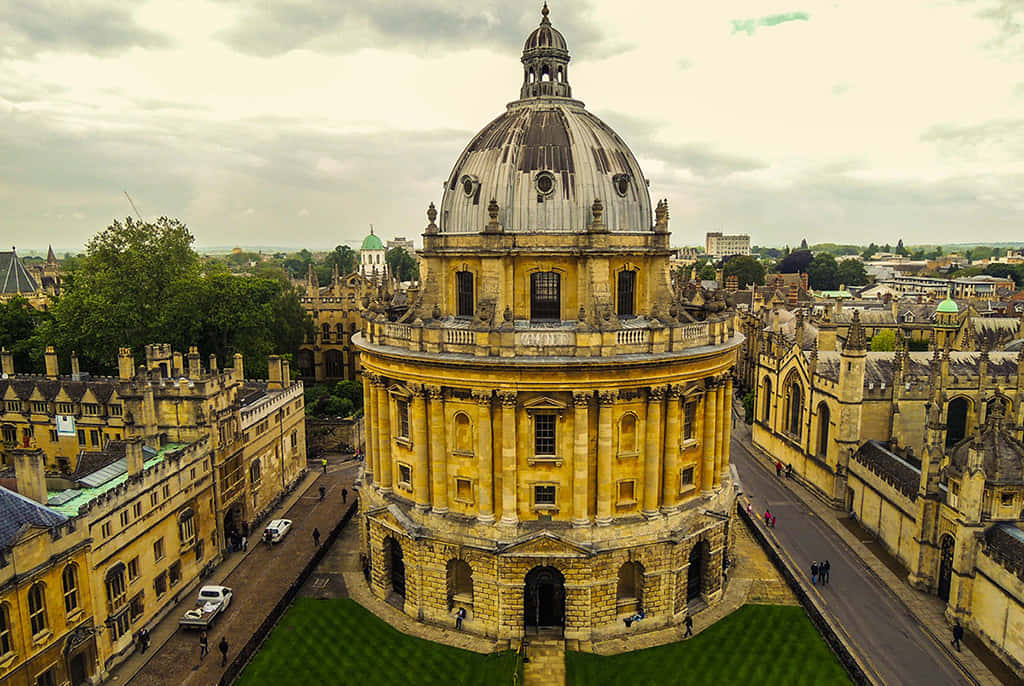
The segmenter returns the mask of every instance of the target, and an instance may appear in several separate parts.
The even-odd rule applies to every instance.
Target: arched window
[[[344,375],[344,360],[342,351],[332,349],[324,352],[324,356],[325,374],[326,378],[342,378]]]
[[[179,537],[181,545],[187,545],[193,542],[196,536],[195,521],[194,511],[190,508],[186,508],[183,512],[181,512],[178,518]]]
[[[125,572],[126,568],[123,563],[117,563],[108,571],[105,577],[105,584],[110,611],[114,611],[124,603],[126,594]]]
[[[946,443],[946,447],[951,447],[964,438],[966,434],[967,418],[969,406],[969,402],[967,398],[963,397],[957,397],[948,403],[947,410]]]
[[[73,563],[66,565],[62,573],[62,583],[64,598],[65,611],[68,615],[79,607],[77,572],[77,566]]]
[[[636,280],[637,272],[634,270],[626,270],[618,273],[617,284],[617,314],[621,317],[631,317],[635,315],[635,298]]]
[[[762,386],[763,404],[762,419],[766,424],[770,424],[770,419],[772,399],[772,383],[770,379],[766,377]]]
[[[33,636],[45,630],[48,626],[46,613],[45,592],[45,585],[41,582],[37,582],[30,587],[28,594],[28,606],[31,630]]]
[[[535,83],[536,79],[536,75],[534,69],[530,67],[528,74],[528,82],[531,84]]]
[[[340,343],[344,340],[344,323],[337,323],[335,326],[336,341]]]
[[[541,78],[541,82],[551,82],[551,75],[550,70],[548,65],[544,65],[542,69]]]
[[[331,337],[331,329],[329,323],[324,323],[321,328],[322,330],[322,342],[329,342]]]
[[[829,434],[830,426],[830,411],[826,403],[823,402],[818,405],[818,448],[817,453],[819,456],[826,457],[828,453]]]
[[[252,461],[249,469],[250,481],[252,488],[255,489],[260,486],[262,477],[261,470],[261,463],[259,459]]]
[[[616,613],[633,613],[642,609],[643,581],[643,566],[636,562],[625,562],[618,571]]]
[[[471,423],[469,418],[464,412],[458,412],[454,418],[454,441],[455,451],[465,453],[473,453]]]
[[[619,423],[619,453],[636,453],[636,414],[628,413],[622,417]]]
[[[474,281],[472,272],[464,271],[456,272],[456,288],[457,316],[469,317],[473,316],[474,306]]]
[[[557,73],[557,80],[560,84],[564,81],[564,77],[563,68],[559,66]]]
[[[449,610],[456,605],[473,605],[473,585],[472,570],[468,563],[462,560],[448,560],[447,567],[447,595]]]
[[[538,272],[531,275],[531,320],[561,320],[560,299],[560,275],[555,272]]]
[[[790,434],[798,438],[800,437],[801,433],[802,399],[802,389],[798,380],[794,379],[789,383],[786,397],[785,430]]]
[[[1,657],[13,652],[13,647],[12,626],[10,618],[9,607],[8,603],[0,603],[0,657]]]

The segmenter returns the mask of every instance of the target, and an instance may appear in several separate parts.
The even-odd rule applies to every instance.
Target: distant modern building
[[[720,232],[708,232],[706,235],[706,252],[710,255],[717,258],[720,257],[738,255],[750,255],[750,236],[746,234],[727,235]]]
[[[398,247],[402,248],[411,255],[415,255],[415,249],[413,240],[405,238],[404,236],[396,236],[394,239],[387,241],[386,247],[388,251]]]

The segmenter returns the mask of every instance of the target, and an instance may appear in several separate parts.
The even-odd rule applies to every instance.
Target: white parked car
[[[209,629],[215,618],[229,607],[232,597],[232,589],[224,586],[208,585],[200,589],[196,603],[194,607],[186,611],[179,623],[181,627]]]
[[[289,531],[292,525],[292,521],[287,519],[275,519],[268,524],[263,534],[263,540],[272,543],[276,543],[282,540]]]

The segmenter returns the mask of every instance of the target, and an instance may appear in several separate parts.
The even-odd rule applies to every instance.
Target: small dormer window
[[[468,175],[462,177],[461,181],[462,189],[467,197],[473,197],[478,189],[479,183],[475,177]]]
[[[628,193],[630,182],[630,178],[628,174],[618,174],[613,177],[613,183],[616,193],[620,196],[624,197]]]

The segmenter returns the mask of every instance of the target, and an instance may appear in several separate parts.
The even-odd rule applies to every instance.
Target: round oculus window
[[[549,172],[542,172],[537,175],[535,182],[537,190],[540,194],[547,195],[553,192],[555,184],[555,180],[554,175]]]
[[[628,174],[618,174],[613,179],[614,187],[619,196],[625,196],[629,190],[630,178]]]
[[[464,176],[461,181],[462,184],[462,188],[466,196],[472,196],[476,192],[477,186],[477,181],[473,177],[469,176]]]

